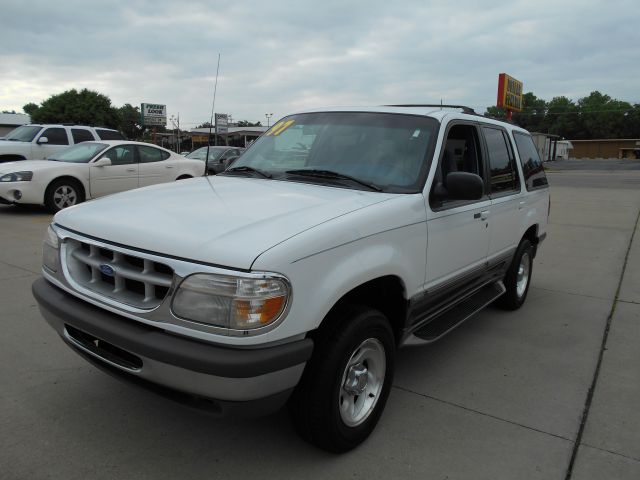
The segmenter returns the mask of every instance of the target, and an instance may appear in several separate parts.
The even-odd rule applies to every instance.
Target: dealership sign
[[[511,112],[519,112],[523,110],[523,98],[522,96],[523,86],[522,82],[502,72],[499,76],[497,102],[497,106]]]
[[[167,121],[166,116],[166,105],[146,103],[141,103],[141,124],[145,126],[166,126]]]
[[[215,116],[215,128],[216,134],[227,134],[228,132],[228,115],[226,114],[220,114],[216,113]]]

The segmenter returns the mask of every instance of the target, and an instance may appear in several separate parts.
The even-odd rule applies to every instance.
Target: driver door
[[[98,167],[91,164],[90,173],[90,191],[93,198],[118,192],[133,189],[138,187],[138,167],[136,147],[133,145],[118,145],[109,149],[102,155],[98,158],[107,158],[111,160],[112,165]]]

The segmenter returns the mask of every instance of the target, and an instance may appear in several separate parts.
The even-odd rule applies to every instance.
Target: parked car
[[[76,125],[46,124],[31,124],[21,126],[12,131],[0,141],[0,163],[12,161],[34,159],[44,159],[73,145],[86,141],[103,140],[125,140],[124,136],[116,130],[104,128]]]
[[[216,146],[209,146],[208,172],[211,174],[216,174],[223,171],[243,153],[245,149],[240,147]],[[195,159],[204,161],[207,156],[207,147],[201,147],[188,154],[187,158]]]
[[[32,288],[44,317],[74,351],[101,368],[176,399],[223,413],[265,414],[288,403],[294,423],[303,438],[324,449],[341,453],[365,441],[382,414],[393,381],[396,350],[405,345],[430,345],[492,302],[512,311],[524,304],[530,284],[534,258],[547,232],[549,194],[544,170],[529,132],[515,125],[473,114],[472,110],[443,106],[406,106],[310,111],[287,116],[272,127],[228,169],[219,175],[113,196],[57,213],[44,238],[42,278]]]
[[[202,162],[188,159],[151,144],[136,142],[110,140],[97,142],[93,141],[80,143],[54,154],[46,160],[30,160],[0,164],[0,203],[11,204],[44,204],[50,211],[55,212],[88,199],[149,185],[200,176],[204,174]]]

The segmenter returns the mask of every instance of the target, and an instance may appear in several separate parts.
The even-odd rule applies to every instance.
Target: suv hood
[[[389,194],[274,180],[216,176],[182,181],[129,191],[66,209],[58,213],[54,220],[56,224],[79,233],[122,245],[211,264],[247,270],[261,253],[297,234],[341,215],[391,199],[395,195]]]

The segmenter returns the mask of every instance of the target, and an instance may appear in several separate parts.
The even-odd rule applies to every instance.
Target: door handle
[[[129,172],[135,172],[135,168],[127,168],[126,171]]]
[[[165,168],[170,169],[175,167],[171,165],[166,165]]]
[[[521,210],[525,205],[525,201],[520,201],[518,205],[518,209]]]
[[[490,213],[489,209],[484,211],[480,212],[480,216],[482,220],[486,220],[488,217]]]

